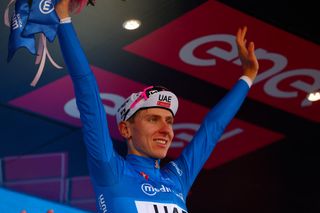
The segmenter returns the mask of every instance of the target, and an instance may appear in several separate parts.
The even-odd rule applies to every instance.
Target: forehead
[[[137,114],[138,116],[142,116],[142,117],[146,116],[150,116],[152,115],[169,118],[173,118],[173,116],[170,110],[162,108],[149,108],[140,110],[139,111]]]

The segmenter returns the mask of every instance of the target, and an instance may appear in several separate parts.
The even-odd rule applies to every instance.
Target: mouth
[[[166,145],[168,142],[168,140],[162,139],[156,139],[154,140],[157,144],[162,145]]]

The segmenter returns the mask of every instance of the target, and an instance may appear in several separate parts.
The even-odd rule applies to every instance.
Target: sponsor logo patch
[[[148,183],[145,183],[141,185],[141,189],[143,192],[144,193],[149,196],[154,196],[158,193],[169,193],[173,191],[170,188],[163,185],[162,185],[158,188],[157,188],[152,185]]]
[[[138,213],[187,213],[187,211],[181,208],[175,204],[167,203],[150,202],[142,201],[135,201]]]
[[[54,6],[52,0],[41,0],[41,1],[39,5],[40,12],[44,14],[48,14],[50,13],[54,10]]]

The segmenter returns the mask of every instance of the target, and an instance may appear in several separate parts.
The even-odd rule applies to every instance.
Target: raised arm
[[[96,80],[91,70],[85,54],[82,49],[71,22],[69,15],[69,4],[70,0],[61,0],[56,6],[56,11],[62,23],[59,26],[58,36],[63,56],[72,80],[74,87],[77,105],[80,112],[80,116],[82,123],[83,136],[85,144],[87,148],[89,169],[96,181],[102,184],[108,184],[102,181],[109,179],[107,178],[103,179],[103,177],[108,176],[114,181],[114,174],[116,174],[117,166],[115,158],[119,157],[113,148],[112,140],[111,140],[106,119],[106,115],[100,96]]]
[[[250,42],[247,48],[245,36],[247,31],[247,27],[243,27],[238,30],[236,38],[239,54],[242,64],[243,74],[239,80],[234,86],[207,115],[201,125],[195,136],[189,144],[183,151],[180,157],[175,162],[175,165],[178,165],[183,173],[180,180],[186,185],[185,191],[185,195],[190,188],[194,180],[211,154],[216,144],[223,133],[225,128],[230,122],[238,111],[244,100],[248,92],[251,85],[257,74],[259,67],[257,59],[254,53],[254,43]],[[175,171],[175,168],[171,168],[171,171]],[[168,164],[169,167],[174,164]]]
[[[79,41],[71,23],[71,19],[69,15],[69,6],[70,0],[62,0],[56,5],[55,9],[60,19],[61,24],[60,24],[58,32],[58,36],[63,56],[69,72],[75,85],[78,86],[76,80],[81,76],[86,76],[92,74],[90,67],[85,54],[82,49]]]

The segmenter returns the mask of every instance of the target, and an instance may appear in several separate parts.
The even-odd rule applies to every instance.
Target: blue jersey
[[[205,163],[226,127],[240,107],[249,89],[248,84],[243,80],[239,80],[227,94],[207,115],[192,140],[177,159],[159,168],[159,159],[155,159],[133,155],[121,156],[114,150],[107,123],[106,116],[100,97],[96,81],[71,23],[60,25],[58,35],[63,55],[73,82],[78,107],[83,127],[83,136],[87,151],[88,165],[92,182],[96,196],[98,212],[103,213],[107,212],[118,213],[187,213],[186,199],[189,191],[196,177]]]

